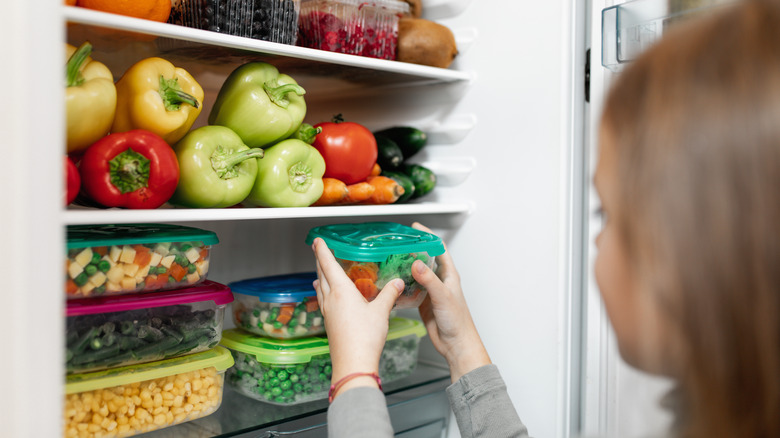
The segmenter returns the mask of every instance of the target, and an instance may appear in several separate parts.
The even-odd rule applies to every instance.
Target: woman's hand
[[[449,364],[452,382],[456,381],[463,375],[481,366],[492,363],[480,338],[469,311],[461,288],[459,275],[447,250],[445,253],[436,258],[438,276],[422,262],[417,259],[412,266],[412,273],[416,281],[427,289],[427,296],[419,308],[420,315],[425,324],[433,345]],[[411,227],[430,233],[430,229],[418,223],[414,223]]]
[[[314,281],[314,286],[323,316],[328,337],[333,371],[331,380],[334,384],[346,375],[357,372],[378,373],[380,356],[387,337],[390,313],[398,297],[405,287],[402,279],[395,279],[389,282],[372,302],[368,302],[360,293],[321,238],[316,238],[312,245],[316,260],[318,279]],[[376,386],[376,381],[370,377],[357,377],[346,382],[341,388],[339,393],[356,386]]]

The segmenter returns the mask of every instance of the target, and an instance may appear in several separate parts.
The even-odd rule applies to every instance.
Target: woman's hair
[[[777,2],[745,0],[671,29],[662,39],[619,75],[607,98],[601,126],[611,141],[602,146],[615,152],[618,180],[616,209],[610,213],[620,233],[632,271],[644,293],[652,295],[670,321],[670,330],[680,347],[673,364],[680,387],[684,411],[680,418],[680,435],[695,437],[780,437],[780,6]]]

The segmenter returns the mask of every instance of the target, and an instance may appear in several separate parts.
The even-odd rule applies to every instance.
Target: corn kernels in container
[[[149,380],[137,383],[67,395],[65,399],[64,416],[64,437],[86,437],[91,438],[110,436],[120,438],[148,432],[206,416],[217,410],[222,400],[224,372],[217,372],[216,368],[212,367],[202,370],[197,370],[172,376]],[[199,382],[197,391],[191,383],[195,381]],[[175,381],[185,382],[181,385],[171,384]],[[170,399],[173,403],[162,403]],[[117,408],[117,400],[122,402]],[[192,398],[198,402],[192,403]]]

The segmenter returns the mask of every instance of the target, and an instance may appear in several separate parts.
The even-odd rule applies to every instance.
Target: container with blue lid
[[[294,339],[324,334],[325,330],[323,319],[312,283],[317,278],[315,272],[299,273],[256,278],[234,282],[229,285],[234,294],[233,313],[234,322],[237,327],[257,335],[280,339]]]
[[[351,224],[333,224],[310,229],[305,242],[310,245],[318,236],[324,240],[348,276],[367,300],[371,301],[390,280],[400,277],[405,283],[405,289],[396,302],[395,308],[416,308],[423,301],[427,293],[423,287],[414,280],[411,271],[411,267],[414,261],[419,259],[432,269],[436,268],[435,257],[445,252],[444,244],[438,236],[397,223],[387,222],[370,222]]]

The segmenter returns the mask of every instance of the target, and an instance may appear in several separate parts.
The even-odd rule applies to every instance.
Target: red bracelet
[[[362,376],[368,376],[373,377],[376,381],[381,392],[382,388],[381,380],[377,373],[361,372],[356,372],[345,376],[335,383],[330,386],[329,395],[328,397],[329,403],[332,403],[335,393],[348,381],[354,378]]]

